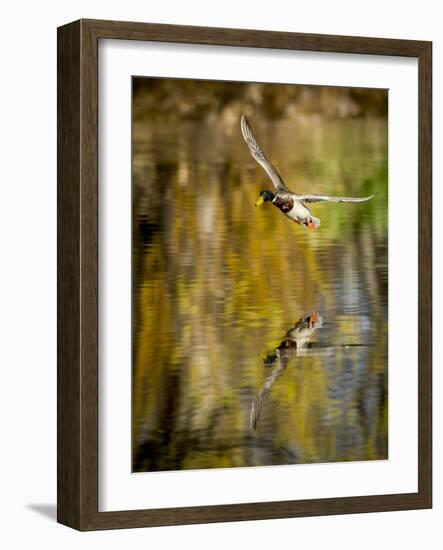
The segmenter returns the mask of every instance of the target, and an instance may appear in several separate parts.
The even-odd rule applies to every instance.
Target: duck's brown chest
[[[292,210],[292,209],[294,205],[294,200],[290,197],[285,197],[277,196],[273,201],[273,205],[280,209],[283,213],[287,213]]]

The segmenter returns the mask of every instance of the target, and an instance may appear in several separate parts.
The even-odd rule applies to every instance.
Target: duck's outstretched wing
[[[297,195],[297,200],[308,203],[321,202],[325,201],[330,202],[344,202],[355,203],[368,201],[374,197],[375,195],[364,197],[359,198],[353,197],[330,196],[326,195],[314,194],[305,194],[301,195]]]
[[[251,128],[244,114],[241,118],[241,130],[244,139],[249,148],[251,155],[264,169],[274,185],[277,191],[289,191],[275,168],[268,160],[261,149],[254,136]]]
[[[252,430],[255,430],[263,408],[264,403],[268,397],[273,385],[276,381],[284,372],[287,366],[287,361],[281,359],[279,354],[277,356],[278,360],[277,367],[273,371],[270,376],[267,377],[258,394],[252,404],[250,414],[250,426]]]

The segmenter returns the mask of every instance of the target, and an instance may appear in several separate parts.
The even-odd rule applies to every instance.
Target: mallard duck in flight
[[[320,225],[320,219],[313,216],[307,207],[306,203],[320,202],[324,201],[333,202],[363,202],[372,199],[374,195],[360,198],[348,197],[342,197],[314,194],[298,194],[289,190],[275,168],[268,160],[258,144],[253,134],[245,115],[241,116],[241,129],[244,140],[248,146],[252,157],[262,166],[274,185],[276,192],[268,190],[262,190],[255,205],[258,206],[266,202],[270,202],[282,211],[288,218],[297,223],[305,226],[311,229],[317,229]]]

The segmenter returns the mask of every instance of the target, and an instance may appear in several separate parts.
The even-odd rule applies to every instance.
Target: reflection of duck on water
[[[254,136],[251,128],[245,116],[241,116],[241,130],[244,139],[249,148],[251,155],[263,168],[271,180],[276,190],[275,193],[268,190],[262,190],[255,206],[257,206],[269,201],[291,220],[310,229],[317,229],[320,225],[320,219],[313,216],[306,205],[307,203],[320,202],[341,202],[354,203],[368,201],[375,195],[359,198],[334,196],[315,194],[298,194],[289,190],[281,177],[275,168],[269,161],[261,149]]]
[[[287,362],[291,357],[308,354],[313,345],[311,341],[312,336],[315,330],[322,327],[323,323],[323,319],[317,312],[313,312],[310,316],[300,318],[290,330],[286,334],[284,338],[272,354],[267,355],[265,359],[265,365],[273,364],[278,358]]]
[[[312,338],[315,331],[323,326],[323,319],[316,311],[310,315],[299,319],[295,324],[287,333],[277,348],[267,355],[264,359],[264,366],[273,368],[272,372],[265,380],[252,404],[250,415],[250,427],[255,430],[262,410],[263,404],[269,395],[271,389],[278,378],[282,375],[291,359],[295,357],[309,356],[331,356],[336,353],[338,349],[361,348],[367,347],[363,344],[356,343],[333,345],[312,341]]]
[[[286,334],[284,338],[276,349],[264,359],[265,366],[277,366],[266,379],[257,396],[253,402],[250,414],[250,425],[252,429],[256,430],[257,422],[261,414],[263,403],[267,398],[272,387],[278,378],[282,375],[286,368],[290,359],[294,357],[307,354],[312,347],[311,339],[314,331],[322,326],[323,320],[317,312],[313,312],[310,316],[300,318],[291,329]]]

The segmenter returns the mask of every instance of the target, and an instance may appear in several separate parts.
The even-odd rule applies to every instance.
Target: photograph
[[[341,87],[301,84],[198,80],[132,76],[132,473],[329,463],[388,460],[388,89]]]

